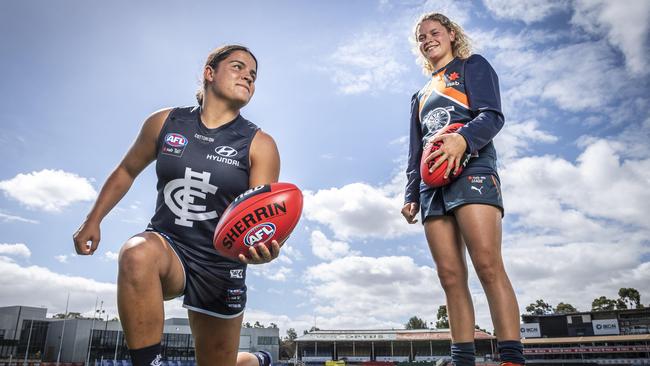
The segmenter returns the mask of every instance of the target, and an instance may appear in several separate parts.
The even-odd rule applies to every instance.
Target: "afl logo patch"
[[[215,148],[215,153],[216,153],[221,156],[226,157],[233,157],[237,155],[237,150],[229,146],[219,146]]]
[[[271,223],[263,223],[256,226],[249,230],[244,239],[244,244],[249,247],[261,242],[265,242],[273,236],[276,230],[275,224]]]
[[[183,135],[175,133],[168,133],[165,137],[165,143],[173,147],[183,147],[187,145],[188,140]]]
[[[423,119],[423,122],[427,128],[429,133],[435,132],[448,124],[451,120],[451,116],[448,109],[446,108],[439,107],[427,113]]]
[[[164,154],[173,156],[177,157],[181,157],[188,143],[188,139],[184,136],[180,134],[176,133],[167,133],[164,138],[164,144],[162,147],[161,152]]]

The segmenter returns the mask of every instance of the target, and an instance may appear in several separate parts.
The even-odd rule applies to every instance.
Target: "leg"
[[[242,352],[238,353],[237,358],[237,366],[272,366],[272,361],[271,354],[266,351],[257,351],[259,352],[252,353],[246,352]]]
[[[450,216],[442,216],[427,219],[424,224],[426,237],[435,263],[440,281],[445,293],[452,338],[453,343],[474,342],[474,310],[467,282],[467,266],[465,258],[465,246],[462,240],[455,218]]]
[[[196,361],[198,366],[235,366],[237,363],[240,331],[243,315],[230,319],[224,319],[215,317],[190,310],[188,312],[190,325],[195,342]]]
[[[520,322],[518,306],[515,294],[505,270],[501,253],[501,212],[494,206],[478,204],[468,204],[455,209],[455,215],[476,271],[486,294],[494,327],[499,340],[520,340],[519,327]]]
[[[125,336],[126,342],[130,350],[139,349],[160,343],[163,330],[164,315],[163,300],[177,296],[182,292],[184,283],[184,273],[180,261],[167,242],[160,235],[150,232],[146,232],[135,236],[128,240],[121,249],[119,257],[118,286],[118,309]]]

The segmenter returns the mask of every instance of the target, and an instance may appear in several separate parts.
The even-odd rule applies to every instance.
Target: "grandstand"
[[[434,362],[449,355],[451,336],[448,329],[433,330],[429,329],[421,329],[417,330],[323,330],[313,331],[297,338],[296,343],[297,347],[296,352],[298,359],[303,362],[321,365],[330,360],[340,360],[355,363],[384,362],[388,363],[403,362]],[[486,361],[491,360],[495,352],[496,338],[490,334],[477,330],[475,333],[478,361]]]

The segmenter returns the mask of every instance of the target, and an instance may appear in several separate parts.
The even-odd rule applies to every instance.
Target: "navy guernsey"
[[[164,233],[169,236],[186,250],[193,252],[199,258],[213,258],[217,254],[212,243],[215,227],[221,215],[234,199],[249,188],[249,149],[253,138],[258,129],[256,125],[238,115],[234,120],[214,129],[207,128],[200,120],[200,107],[185,107],[172,110],[164,123],[157,142],[157,154],[156,171],[158,179],[157,187],[158,193],[155,213],[150,222],[149,228]]]
[[[467,143],[467,151],[473,155],[461,175],[482,174],[496,174],[496,152],[492,140],[504,124],[504,119],[501,108],[498,78],[490,64],[480,55],[475,54],[466,59],[455,58],[444,67],[434,72],[431,79],[420,91],[413,95],[411,102],[410,136],[405,202],[420,202],[420,190],[432,189],[421,183],[420,170],[420,162],[424,146],[438,130],[452,123],[461,123],[465,124],[457,132],[464,137]]]

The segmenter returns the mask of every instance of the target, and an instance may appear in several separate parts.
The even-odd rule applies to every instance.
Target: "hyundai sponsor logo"
[[[221,156],[226,157],[233,157],[237,155],[237,150],[229,146],[219,146],[215,148],[215,153],[216,153]]]

